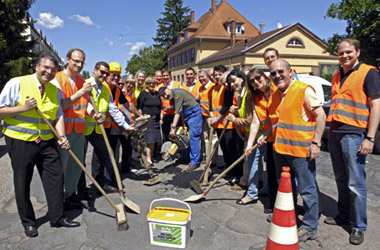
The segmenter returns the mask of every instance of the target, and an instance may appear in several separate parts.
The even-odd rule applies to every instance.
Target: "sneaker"
[[[364,233],[361,231],[357,229],[353,229],[350,235],[350,236],[349,240],[351,244],[356,245],[361,245],[359,244],[363,243],[364,239]]]
[[[335,216],[337,217],[326,217],[324,221],[326,224],[331,225],[347,225],[349,224],[349,220],[340,215]]]
[[[319,235],[317,231],[310,231],[302,227],[298,229],[298,236],[299,242],[306,242],[308,240],[313,240],[317,239]]]
[[[193,171],[194,170],[200,166],[199,164],[191,164],[191,162],[188,166],[187,171]]]

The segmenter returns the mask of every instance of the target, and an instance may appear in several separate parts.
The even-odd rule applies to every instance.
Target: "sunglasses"
[[[107,72],[102,70],[99,70],[100,74],[108,76],[111,74]]]
[[[156,83],[152,82],[147,82],[144,84],[149,85],[154,85]]]
[[[280,75],[284,73],[284,70],[279,70],[277,71],[272,71],[271,70],[270,75],[274,77],[274,75],[275,77],[277,73]]]

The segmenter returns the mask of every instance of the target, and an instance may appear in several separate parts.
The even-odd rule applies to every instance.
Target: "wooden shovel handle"
[[[107,136],[103,124],[99,124],[106,146],[108,151],[111,162],[113,166],[114,171],[117,183],[119,192],[122,190],[121,180],[117,165],[114,157],[113,152],[111,147]],[[90,92],[89,97],[90,103],[91,103],[94,109],[96,115],[98,115],[99,114],[94,98]]]
[[[120,212],[116,205],[115,204],[109,197],[92,176],[77,157],[71,149],[67,149],[69,153],[89,178],[92,182],[98,189],[107,200],[114,209],[118,212]],[[37,112],[48,126],[53,133],[58,139],[60,141],[64,140],[63,139],[57,132],[56,130],[48,120],[38,108],[37,106],[36,108],[35,108]]]

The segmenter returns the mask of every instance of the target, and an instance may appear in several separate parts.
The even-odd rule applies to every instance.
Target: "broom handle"
[[[117,183],[119,192],[123,189],[122,188],[120,176],[115,159],[107,136],[103,124],[99,124],[99,126],[101,130],[103,136],[111,161],[114,170]],[[95,111],[96,115],[99,113],[93,97],[92,94],[89,94],[89,99]]]
[[[74,159],[76,162],[81,168],[89,178],[92,182],[98,189],[111,205],[117,212],[121,212],[119,210],[114,203],[100,186],[97,182],[87,170],[82,163],[72,151],[71,149],[67,149],[69,153]],[[44,121],[49,127],[53,133],[58,139],[60,141],[64,140],[63,139],[57,132],[56,130],[43,114],[38,108],[37,106],[35,109]]]

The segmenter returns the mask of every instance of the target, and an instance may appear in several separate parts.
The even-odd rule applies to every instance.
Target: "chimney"
[[[262,22],[259,24],[260,28],[260,33],[263,34],[264,33],[264,29],[265,23]]]
[[[195,23],[194,22],[194,11],[191,11],[191,18],[190,16],[191,20],[191,24]]]
[[[211,0],[212,4],[211,8],[211,12],[214,13],[216,9],[216,0]]]
[[[234,20],[232,20],[230,24],[231,41],[231,47],[235,47],[234,46],[236,42],[236,21]]]

